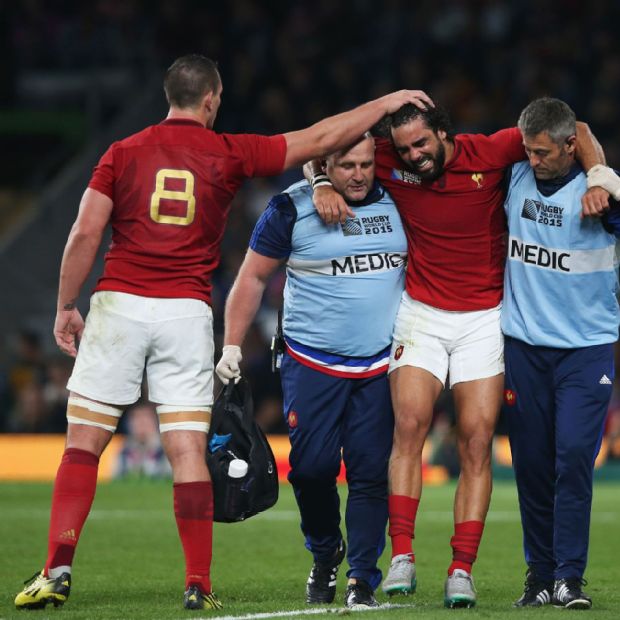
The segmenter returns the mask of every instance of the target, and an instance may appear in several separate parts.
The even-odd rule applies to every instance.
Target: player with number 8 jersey
[[[160,123],[112,145],[101,159],[88,186],[109,197],[115,204],[110,221],[113,233],[111,246],[106,256],[104,272],[95,290],[110,290],[152,297],[200,299],[210,304],[211,283],[209,278],[219,261],[219,249],[232,199],[243,181],[249,177],[274,175],[282,172],[287,143],[282,135],[274,136],[219,134],[207,129],[197,120],[182,118],[169,118]]]
[[[69,596],[74,552],[95,495],[99,458],[112,437],[124,408],[138,400],[145,372],[150,400],[157,404],[162,443],[173,470],[174,510],[186,562],[184,606],[189,609],[218,609],[222,606],[212,590],[210,575],[213,521],[213,493],[204,455],[213,399],[213,340],[210,277],[219,260],[219,249],[232,199],[245,178],[272,175],[348,145],[383,116],[408,102],[420,105],[431,102],[422,91],[398,91],[298,131],[275,136],[215,134],[212,129],[221,102],[222,84],[215,62],[202,56],[191,55],[178,58],[165,74],[164,88],[170,109],[166,120],[112,145],[100,161],[85,192],[65,248],[60,273],[57,314],[53,333],[62,351],[77,358],[69,384],[67,445],[56,478],[52,501],[47,558],[44,569],[14,599],[17,609],[32,609],[62,605]],[[109,222],[112,228],[112,242],[84,324],[76,302]]]

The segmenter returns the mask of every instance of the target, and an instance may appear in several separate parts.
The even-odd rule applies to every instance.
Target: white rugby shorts
[[[402,297],[395,324],[390,360],[389,373],[402,366],[412,366],[422,368],[430,372],[445,385],[448,374],[451,387],[460,382],[495,376],[504,372],[503,337],[500,326],[500,313],[501,305],[491,309],[478,311],[447,311],[413,300],[405,290]]]
[[[93,294],[73,372],[67,385],[68,389],[90,399],[113,405],[129,405],[139,398],[145,368],[150,401],[161,405],[210,407],[213,402],[213,361],[214,351],[212,310],[206,302],[195,299],[148,298],[114,291],[99,291]]]

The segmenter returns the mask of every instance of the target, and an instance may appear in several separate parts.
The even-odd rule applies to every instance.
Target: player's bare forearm
[[[587,123],[577,121],[576,127],[576,157],[586,172],[595,165],[600,164],[605,165],[606,161],[602,147],[590,129]]]
[[[57,306],[57,310],[70,310],[74,309],[83,284],[91,271],[102,236],[95,237],[81,234],[75,230],[75,224],[64,250],[60,273]]]
[[[82,197],[77,218],[72,227],[63,255],[60,273],[58,299],[58,310],[70,310],[74,308],[82,286],[91,270],[106,226],[110,218],[113,207],[113,202],[109,197],[94,189],[87,188]]]
[[[322,162],[317,158],[306,163],[303,167],[304,176],[309,183],[311,183],[314,191],[313,196],[313,203],[319,215],[326,224],[334,224],[339,221],[344,223],[348,217],[354,217],[354,212],[347,204],[343,196],[334,190],[323,170]],[[315,184],[313,181],[317,176],[322,174],[325,179]]]
[[[346,147],[358,138],[387,114],[391,114],[404,105],[410,103],[425,109],[433,104],[431,99],[422,90],[401,90],[364,104],[350,111],[327,118],[303,130],[291,132],[284,135],[287,142],[287,151],[285,159],[285,168],[301,165],[310,160],[324,157],[333,152]]]
[[[54,327],[54,336],[57,344],[62,351],[73,357],[77,356],[77,344],[82,335],[84,328],[84,321],[76,305],[81,288],[92,267],[102,235],[84,234],[80,232],[77,220],[72,229],[64,251],[60,272],[57,311]]]
[[[325,186],[317,187],[313,194],[313,203],[321,219],[327,224],[336,224],[339,222],[344,223],[346,219],[355,217],[355,213],[347,203],[342,194],[338,193],[332,186]]]
[[[581,122],[577,122],[576,141],[576,157],[586,172],[590,170],[595,166],[605,164],[605,156],[602,147],[586,123]],[[600,217],[609,207],[609,193],[604,189],[600,187],[590,187],[581,198],[582,208],[582,216],[589,216]]]

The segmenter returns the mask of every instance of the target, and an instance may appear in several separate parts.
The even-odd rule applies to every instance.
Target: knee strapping
[[[83,398],[75,397],[68,398],[67,417],[68,423],[98,427],[114,433],[123,410],[109,405],[106,405]]]
[[[173,430],[183,430],[200,431],[208,434],[211,418],[211,407],[207,406],[158,405],[156,409],[159,417],[159,427],[161,433]]]

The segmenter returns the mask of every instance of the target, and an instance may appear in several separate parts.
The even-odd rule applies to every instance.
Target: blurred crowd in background
[[[616,0],[519,0],[439,0],[412,3],[405,0],[353,0],[341,3],[331,1],[237,0],[219,3],[187,0],[99,0],[94,2],[26,0],[18,3],[0,0],[0,127],[10,128],[0,140],[0,147],[14,155],[0,173],[0,220],[5,219],[1,198],[19,192],[42,186],[133,100],[133,95],[148,84],[159,89],[163,70],[179,55],[198,51],[218,61],[224,87],[216,131],[276,133],[295,129],[398,88],[422,88],[449,109],[456,131],[489,133],[515,123],[521,109],[533,98],[549,94],[569,102],[581,120],[587,121],[604,147],[609,164],[620,168],[620,127],[617,103],[620,99],[620,51],[615,30],[620,20],[620,3]],[[65,424],[66,381],[73,362],[49,347],[49,336],[26,329],[12,336],[0,361],[0,432],[64,432]],[[222,250],[222,263],[215,276],[213,301],[217,352],[221,343],[224,301],[245,252],[254,222],[271,197],[302,176],[298,170],[278,178],[248,183],[235,200]],[[244,346],[243,370],[253,385],[258,420],[267,431],[284,432],[278,376],[270,373],[268,346],[281,302],[284,274],[280,271],[268,287],[261,310]],[[436,433],[449,454],[453,404],[448,394],[438,403]],[[620,438],[620,395],[611,402],[608,436]],[[76,210],[78,205],[61,205],[57,208]]]

